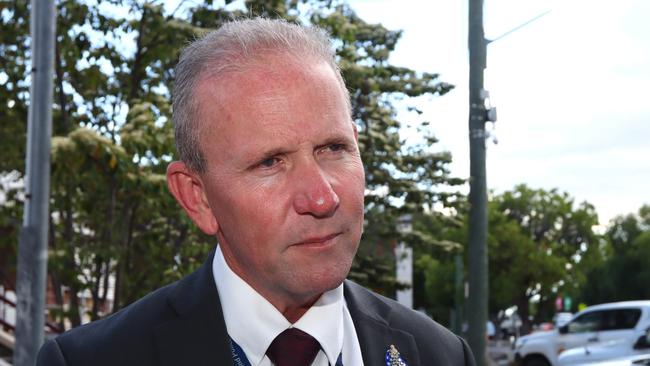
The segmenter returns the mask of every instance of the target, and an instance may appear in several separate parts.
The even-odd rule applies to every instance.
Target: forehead
[[[235,142],[246,145],[270,143],[282,136],[296,140],[314,138],[319,134],[344,133],[352,133],[351,120],[344,89],[331,66],[326,61],[314,60],[305,60],[301,62],[285,58],[267,58],[252,66],[226,77],[202,79],[196,94],[199,104],[201,131],[201,144],[209,161],[212,156],[209,150],[215,146],[229,146]]]
[[[256,58],[255,60],[243,61],[241,65],[218,76],[211,75],[209,70],[199,83],[195,95],[199,100],[199,104],[217,105],[226,110],[235,102],[244,101],[279,108],[286,99],[288,92],[300,90],[307,97],[319,92],[324,93],[332,93],[332,86],[336,85],[347,105],[347,93],[338,74],[338,70],[334,70],[326,61],[310,57],[300,57],[293,55],[277,53],[267,53]],[[320,95],[324,102],[328,100],[327,95]]]
[[[318,92],[335,85],[342,89],[346,88],[339,81],[335,70],[325,61],[311,57],[304,57],[282,54],[267,54],[258,57],[254,60],[246,61],[236,70],[217,78],[207,78],[200,87],[220,100],[246,97],[249,101],[266,103],[277,101],[283,97],[286,92],[296,90]]]

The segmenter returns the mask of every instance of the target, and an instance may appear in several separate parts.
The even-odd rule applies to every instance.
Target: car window
[[[602,321],[603,311],[594,311],[592,312],[584,313],[568,323],[568,332],[572,333],[593,332],[599,330]]]
[[[641,315],[641,310],[637,308],[632,308],[628,309],[623,309],[609,310],[604,312],[603,317],[602,330],[610,330],[631,329],[635,327]]]

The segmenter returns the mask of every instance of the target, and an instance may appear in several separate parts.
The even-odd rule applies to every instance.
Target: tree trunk
[[[102,280],[102,269],[104,262],[100,256],[96,256],[95,261],[95,272],[93,277],[94,283],[91,291],[92,299],[92,304],[90,316],[92,321],[99,319],[98,315],[100,303],[99,291]]]
[[[135,53],[133,66],[131,74],[131,86],[129,96],[129,102],[136,98],[138,94],[139,90],[139,85],[142,78],[142,73],[141,66],[143,54],[143,48],[145,25],[145,21],[147,14],[147,7],[143,5],[143,9],[138,30],[138,37],[136,43],[136,53]]]
[[[72,270],[77,267],[74,256],[74,246],[72,245],[74,232],[73,223],[73,214],[70,191],[71,193],[74,189],[67,185],[66,190],[65,205],[63,218],[64,222],[63,239],[62,245],[66,246],[65,268]],[[76,278],[61,278],[62,283],[67,284],[70,290],[70,296],[69,317],[72,327],[76,327],[81,325],[81,318],[79,310],[79,300],[78,296],[79,288]]]
[[[70,287],[70,302],[69,317],[72,327],[77,327],[81,325],[81,316],[80,312],[78,292],[79,292],[79,288],[75,281]]]
[[[136,218],[136,214],[140,203],[137,200],[131,205],[130,210],[126,235],[124,236],[123,249],[120,254],[120,258],[116,264],[116,278],[114,298],[113,307],[112,311],[115,312],[122,308],[125,296],[124,274],[130,267],[130,259],[131,245]]]
[[[518,313],[521,318],[522,324],[520,332],[521,332],[521,335],[529,334],[532,328],[529,318],[529,308],[530,298],[524,295],[520,297],[518,301],[517,300]]]
[[[100,297],[101,304],[102,306],[100,310],[104,314],[110,313],[110,309],[107,308],[108,304],[107,299],[109,291],[109,287],[110,281],[109,281],[111,273],[111,261],[107,260],[105,263],[103,277],[103,285],[102,283],[103,292]]]
[[[51,280],[52,288],[54,295],[57,309],[62,311],[64,303],[62,285],[56,273],[51,273],[50,276]],[[65,330],[64,316],[60,315],[56,320],[60,330],[62,331]]]

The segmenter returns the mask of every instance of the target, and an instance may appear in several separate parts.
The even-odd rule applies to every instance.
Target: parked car
[[[563,326],[569,322],[573,317],[573,314],[570,312],[559,312],[559,313],[554,314],[553,321],[555,328],[558,328]]]
[[[642,332],[650,326],[650,300],[601,304],[589,307],[578,313],[565,325],[550,331],[534,333],[517,339],[513,346],[514,362],[519,365],[526,366],[558,366],[558,355],[565,350],[578,347],[583,347],[589,344],[594,345],[627,338],[633,344]]]
[[[608,342],[604,342],[596,345],[588,345],[567,350],[561,353],[558,358],[558,365],[563,366],[589,364],[596,362],[611,360],[619,360],[627,357],[643,355],[650,356],[650,327],[643,334],[639,336],[635,343],[629,339],[625,338]]]
[[[591,362],[580,364],[574,366],[646,366],[650,365],[650,355],[636,355],[634,356],[630,356],[619,358],[609,360],[600,362]]]

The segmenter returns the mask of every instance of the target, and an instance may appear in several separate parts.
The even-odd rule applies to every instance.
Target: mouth
[[[309,237],[302,240],[292,245],[292,246],[311,247],[319,247],[326,246],[332,243],[335,238],[342,234],[341,232],[335,233],[323,236],[319,236]]]

